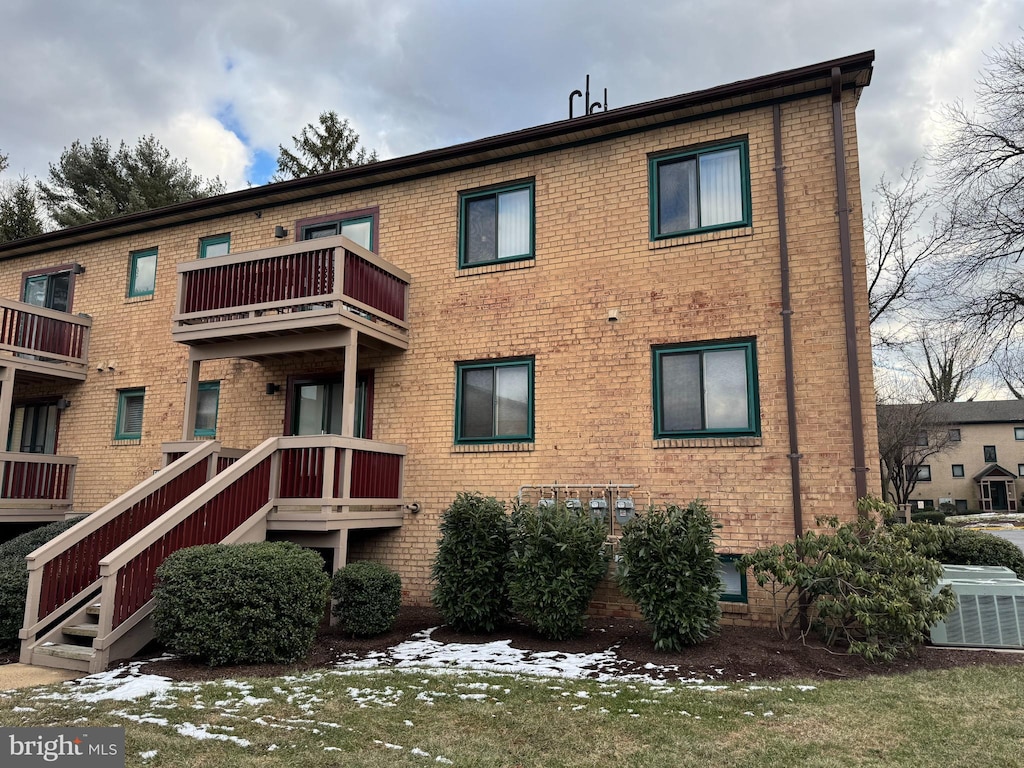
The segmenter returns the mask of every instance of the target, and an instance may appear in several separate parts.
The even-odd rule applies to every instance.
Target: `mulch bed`
[[[640,620],[600,618],[590,619],[583,636],[563,643],[544,640],[525,627],[513,626],[491,636],[460,635],[445,627],[434,609],[404,607],[394,628],[389,634],[369,639],[349,639],[329,627],[322,630],[309,657],[301,663],[286,665],[248,665],[214,668],[177,659],[154,662],[144,665],[141,671],[182,680],[277,676],[333,666],[340,657],[386,650],[422,630],[436,626],[431,639],[443,642],[485,643],[508,639],[516,649],[573,653],[597,653],[614,647],[624,672],[643,673],[645,664],[677,668],[663,672],[666,679],[700,678],[723,681],[795,678],[814,680],[863,678],[870,675],[986,665],[1024,666],[1024,652],[977,651],[924,647],[916,657],[891,664],[870,664],[859,657],[836,652],[795,639],[783,640],[773,630],[723,626],[719,636],[679,654],[655,651],[648,631]]]

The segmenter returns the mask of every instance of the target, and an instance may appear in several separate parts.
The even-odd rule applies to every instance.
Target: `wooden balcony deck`
[[[0,452],[0,523],[34,523],[62,520],[71,513],[75,473],[78,461],[75,457],[12,452]]]
[[[85,380],[88,361],[89,335],[92,323],[91,318],[57,311],[15,301],[0,299],[0,366],[18,370],[22,376],[46,378],[53,376],[80,381]]]
[[[409,330],[407,319],[409,275],[341,235],[266,249],[199,260],[178,265],[177,311],[172,318],[172,339],[194,347],[235,342],[239,349],[233,356],[252,357],[318,348],[317,333],[349,329],[358,331],[362,340],[368,337],[386,346],[407,350]]]

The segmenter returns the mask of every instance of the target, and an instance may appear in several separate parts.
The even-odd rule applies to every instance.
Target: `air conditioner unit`
[[[957,604],[951,613],[930,629],[932,645],[1010,648],[1024,648],[1024,581],[1008,581],[972,579],[942,579],[936,589],[949,584],[957,599]]]
[[[942,564],[943,572],[942,578],[950,580],[979,579],[989,581],[993,580],[1002,581],[1015,581],[1019,578],[1012,569],[1004,566],[988,566],[970,565]]]

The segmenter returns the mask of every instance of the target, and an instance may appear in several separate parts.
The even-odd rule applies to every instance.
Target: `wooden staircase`
[[[71,669],[88,672],[97,653],[93,645],[94,639],[98,637],[100,632],[99,617],[101,612],[100,603],[88,605],[85,611],[87,620],[83,623],[62,625],[61,632],[66,642],[60,643],[47,642],[36,647],[33,663],[37,665]]]
[[[328,435],[271,438],[247,453],[222,448],[216,441],[200,443],[133,489],[27,556],[29,585],[22,631],[20,662],[93,673],[104,670],[112,661],[131,657],[154,638],[151,615],[156,569],[176,550],[201,544],[264,541],[270,515],[281,510],[282,519],[355,527],[401,526],[403,447],[374,441]]]

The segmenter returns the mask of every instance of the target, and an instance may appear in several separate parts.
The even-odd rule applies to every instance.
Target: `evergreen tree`
[[[0,243],[41,234],[44,230],[38,212],[38,204],[33,186],[25,175],[16,182],[10,183],[0,191]]]
[[[298,136],[291,137],[295,147],[295,153],[279,145],[278,168],[271,180],[275,182],[314,175],[378,161],[376,153],[359,146],[359,136],[351,127],[347,119],[341,119],[334,110],[321,113],[317,124],[310,123],[302,129]]]
[[[223,193],[226,188],[219,178],[208,180],[194,174],[185,161],[173,158],[153,135],[141,137],[133,148],[122,141],[117,151],[112,153],[109,141],[101,137],[95,137],[87,144],[77,141],[64,150],[58,164],[49,164],[49,183],[38,182],[38,189],[42,202],[58,227],[69,227]]]

